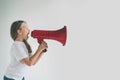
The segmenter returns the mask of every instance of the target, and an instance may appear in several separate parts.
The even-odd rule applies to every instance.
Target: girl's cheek
[[[28,30],[26,29],[23,31],[26,33],[28,33]]]
[[[29,30],[27,30],[27,35],[29,32]]]

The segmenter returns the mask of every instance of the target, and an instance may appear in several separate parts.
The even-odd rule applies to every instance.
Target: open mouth
[[[29,32],[27,35],[27,38],[29,38]]]

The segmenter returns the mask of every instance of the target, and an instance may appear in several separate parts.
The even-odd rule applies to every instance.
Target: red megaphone
[[[67,33],[67,29],[65,25],[62,29],[56,30],[34,30],[31,32],[31,36],[34,38],[37,38],[38,43],[41,44],[41,42],[45,39],[50,39],[58,41],[63,44],[63,47],[66,43]]]

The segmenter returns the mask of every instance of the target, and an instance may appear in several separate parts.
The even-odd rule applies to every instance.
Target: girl
[[[9,66],[7,68],[4,78],[4,80],[25,80],[24,75],[25,71],[27,67],[27,66],[31,66],[36,64],[36,63],[44,52],[42,51],[48,48],[47,45],[47,43],[43,41],[41,44],[42,45],[39,45],[37,50],[36,51],[34,55],[31,55],[31,53],[32,51],[30,46],[28,42],[27,43],[28,35],[30,31],[28,28],[28,26],[26,22],[21,20],[18,21],[16,21],[12,23],[10,31],[11,36],[14,41],[13,45],[12,45],[10,54],[11,56],[11,60]]]

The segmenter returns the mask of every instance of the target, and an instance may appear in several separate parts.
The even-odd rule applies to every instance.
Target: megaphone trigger
[[[37,38],[38,43],[41,44],[43,40],[43,39],[39,37],[40,38]]]

